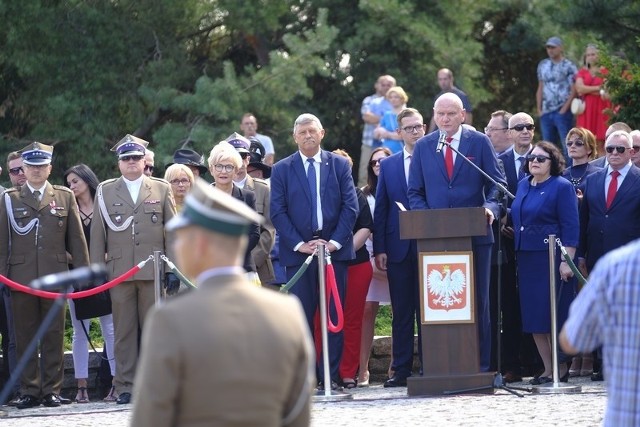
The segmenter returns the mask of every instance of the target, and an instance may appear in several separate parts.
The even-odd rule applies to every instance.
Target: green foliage
[[[604,66],[608,71],[606,82],[606,89],[611,98],[613,109],[609,123],[623,122],[628,124],[632,129],[636,129],[640,127],[640,66],[617,56],[608,55],[604,53],[600,53],[600,59]],[[640,46],[640,38],[636,40]]]
[[[392,320],[392,314],[390,305],[382,305],[379,309],[378,313],[376,317],[375,324],[374,335],[379,336],[392,336],[392,326],[391,328]]]
[[[100,323],[98,319],[91,319],[90,322],[89,332],[89,336],[94,347],[103,347],[104,340],[103,339],[100,327]],[[72,343],[73,331],[70,314],[70,310],[66,310],[65,330],[64,337],[64,351],[72,351]],[[84,334],[82,330],[78,332]]]

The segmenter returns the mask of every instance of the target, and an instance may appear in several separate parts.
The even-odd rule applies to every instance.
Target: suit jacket
[[[247,174],[245,187],[253,191],[256,199],[255,206],[256,211],[264,217],[265,221],[260,228],[260,236],[259,240],[251,252],[260,279],[263,284],[270,284],[275,280],[275,276],[272,263],[270,257],[270,253],[274,243],[275,237],[275,229],[270,218],[270,196],[271,192],[268,184],[263,180],[253,178]]]
[[[251,254],[252,250],[256,247],[260,237],[260,227],[256,222],[250,225],[248,233],[248,241],[243,266],[247,272],[256,272],[256,267]],[[241,189],[234,184],[233,186],[231,195],[236,199],[241,201],[254,210],[256,210],[256,196],[254,192],[247,188]],[[211,184],[215,186],[215,183]]]
[[[380,171],[376,193],[376,200],[374,214],[373,250],[374,254],[386,253],[388,261],[396,263],[401,261],[411,254],[410,249],[413,240],[406,240],[400,239],[399,209],[396,202],[401,202],[407,209],[410,203],[407,194],[407,186],[404,169],[404,150],[391,156],[380,163]]]
[[[74,195],[68,188],[47,183],[40,202],[36,201],[26,183],[19,189],[8,189],[5,194],[11,199],[11,213],[19,226],[25,226],[35,218],[39,218],[39,226],[24,235],[19,235],[10,227],[4,194],[0,199],[0,273],[22,284],[28,285],[30,281],[44,275],[68,271],[69,260],[67,256],[67,251],[72,257],[75,267],[88,266],[88,252],[77,205]]]
[[[242,275],[229,274],[210,278],[200,284],[198,289],[172,300],[150,312],[143,332],[142,345],[144,349],[135,382],[134,408],[131,425],[138,427],[233,425],[238,426],[307,426],[310,421],[310,398],[315,379],[313,349],[305,317],[298,298],[251,286]]]
[[[592,165],[599,168],[604,168],[608,166],[606,159],[606,156],[602,156],[589,162]]]
[[[174,262],[172,248],[167,243],[164,226],[177,213],[169,183],[162,179],[144,176],[137,201],[133,202],[123,177],[106,181],[100,184],[106,209],[114,224],[120,225],[130,216],[134,216],[134,221],[126,230],[118,232],[111,230],[105,222],[99,204],[98,196],[96,197],[90,238],[90,256],[93,263],[105,262],[111,279],[119,276],[157,251],[167,255]],[[153,262],[148,262],[142,270],[128,280],[154,280]]]
[[[417,141],[414,151],[409,176],[408,196],[411,209],[437,209],[471,207],[484,207],[492,210],[495,218],[499,218],[496,186],[485,178],[459,155],[456,156],[451,183],[448,178],[444,161],[444,154],[436,152],[440,132],[433,132]],[[459,148],[460,153],[470,160],[495,180],[505,185],[506,183],[504,176],[500,170],[495,152],[487,136],[462,126]],[[473,237],[473,243],[478,244],[493,244],[493,233],[488,223],[486,236]]]
[[[580,235],[579,256],[586,258],[587,267],[590,271],[597,261],[606,253],[640,237],[640,224],[638,220],[640,216],[640,168],[632,165],[622,183],[610,208],[606,210],[605,181],[608,169],[602,169],[587,177],[584,194],[580,208]]]
[[[301,265],[308,256],[292,249],[299,243],[311,240],[313,236],[311,221],[311,196],[304,167],[300,153],[296,152],[275,164],[272,169],[271,180],[271,219],[279,234],[280,264],[287,266]],[[355,257],[352,232],[358,213],[358,204],[350,167],[345,157],[321,150],[320,179],[320,190],[323,224],[321,238],[327,241],[334,240],[342,245],[341,249],[332,253],[332,260],[348,261]]]

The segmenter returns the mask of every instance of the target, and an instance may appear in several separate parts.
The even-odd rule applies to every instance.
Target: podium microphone
[[[436,153],[440,153],[445,145],[446,133],[445,131],[441,130],[440,131],[440,135],[436,151]]]
[[[108,277],[105,264],[95,264],[85,267],[81,267],[68,271],[46,275],[30,282],[30,287],[34,289],[46,291],[65,289],[74,284],[76,289],[84,289],[96,283],[100,284],[106,281]]]

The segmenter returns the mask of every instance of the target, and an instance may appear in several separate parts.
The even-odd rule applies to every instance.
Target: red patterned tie
[[[447,145],[445,153],[445,165],[447,172],[449,180],[451,180],[453,173],[454,162],[453,159],[453,151],[449,145]],[[453,139],[452,137],[448,137],[446,138],[447,144],[451,144],[451,143]]]
[[[608,188],[606,200],[606,209],[608,210],[611,206],[615,198],[617,192],[618,184],[618,177],[621,173],[617,171],[613,171],[611,174],[611,179]]]

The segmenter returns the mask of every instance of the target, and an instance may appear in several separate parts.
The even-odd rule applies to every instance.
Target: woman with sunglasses
[[[580,199],[583,193],[587,176],[600,169],[600,168],[591,164],[590,161],[598,157],[596,139],[594,135],[590,130],[580,127],[574,127],[567,133],[566,144],[569,156],[572,160],[572,165],[563,171],[562,176],[568,180],[573,184]]]
[[[544,372],[531,380],[531,384],[538,385],[552,381],[553,369],[552,362],[550,309],[549,248],[547,238],[552,234],[559,238],[571,257],[574,257],[579,235],[579,222],[577,196],[572,184],[560,176],[565,165],[565,161],[560,151],[554,144],[545,141],[537,143],[525,159],[524,172],[530,175],[519,182],[516,196],[511,209],[518,269],[518,278],[522,317],[523,332],[533,333],[535,343],[544,365]],[[567,263],[561,260],[559,249],[556,245],[555,264],[558,332],[567,318],[569,306],[575,295],[573,274]],[[568,356],[559,353],[559,369],[558,376],[562,382],[568,380]]]

